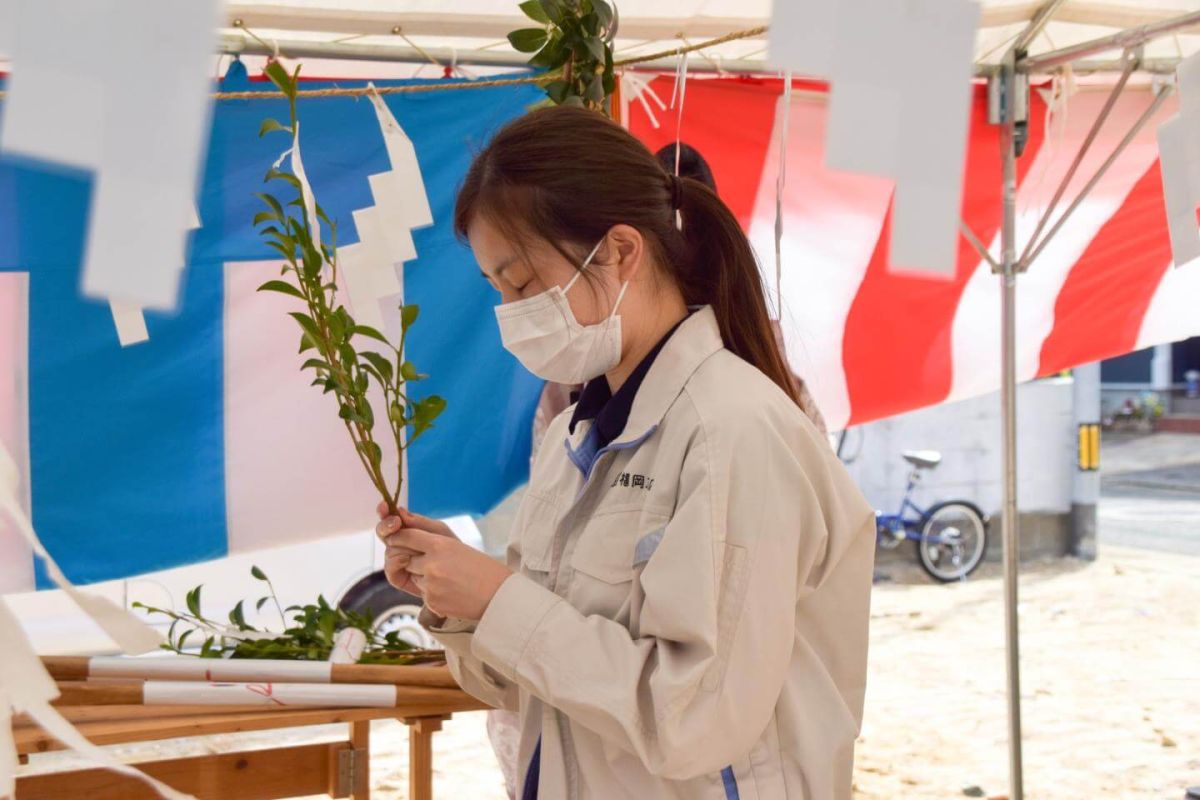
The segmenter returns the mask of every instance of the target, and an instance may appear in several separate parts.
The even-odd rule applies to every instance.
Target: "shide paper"
[[[86,296],[117,303],[120,308],[171,311],[176,305],[188,228],[186,209],[191,207],[208,129],[211,56],[221,3],[213,0],[0,0],[0,19],[10,21],[2,42],[14,63],[0,135],[0,151],[56,165],[90,170],[94,177],[81,284]],[[133,313],[123,313],[117,322],[129,322]]]
[[[1197,221],[1197,208],[1200,204],[1200,53],[1183,61],[1177,68],[1179,99],[1179,113],[1160,125],[1157,132],[1166,211],[1174,264],[1181,266],[1200,257],[1200,228]]]
[[[831,79],[830,113],[825,140],[826,162],[829,168],[888,177],[896,182],[891,233],[889,270],[952,278],[956,269],[965,153],[970,107],[974,40],[980,14],[979,5],[967,0],[907,0],[901,3],[884,0],[797,0],[775,3],[769,41],[769,62],[783,69]]]

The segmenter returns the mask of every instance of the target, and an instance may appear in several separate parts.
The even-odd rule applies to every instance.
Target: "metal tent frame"
[[[1066,0],[1046,0],[1008,49],[999,66],[977,66],[976,77],[987,77],[996,115],[992,120],[1001,126],[1002,218],[999,258],[994,255],[963,222],[962,233],[1001,281],[1002,428],[1004,464],[1002,529],[1010,782],[1011,800],[1024,800],[1018,622],[1019,537],[1016,436],[1016,289],[1018,276],[1029,269],[1047,245],[1172,92],[1175,86],[1165,82],[1158,86],[1154,100],[1057,219],[1053,216],[1097,135],[1134,72],[1167,75],[1175,71],[1180,59],[1142,59],[1141,46],[1154,39],[1200,26],[1200,11],[1130,28],[1108,36],[1034,56],[1027,55],[1026,50]],[[1021,253],[1016,238],[1016,161],[1023,146],[1019,130],[1028,104],[1029,76],[1056,72],[1069,65],[1077,73],[1108,73],[1118,75],[1108,98]],[[524,55],[504,51],[444,52],[435,48],[378,47],[293,40],[277,40],[272,47],[237,36],[224,36],[220,48],[223,53],[271,55],[281,49],[291,56],[421,62],[435,60],[498,67],[518,67],[527,64]],[[724,73],[764,73],[768,66],[755,60],[726,60],[719,65]],[[1124,51],[1118,60],[1088,60],[1094,56],[1117,49]],[[658,60],[665,69],[677,65],[678,56]]]

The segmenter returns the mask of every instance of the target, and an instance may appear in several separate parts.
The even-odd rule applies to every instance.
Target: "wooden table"
[[[139,769],[201,800],[269,800],[326,793],[332,797],[369,798],[369,732],[371,720],[393,718],[408,724],[410,733],[410,800],[432,800],[432,736],[453,713],[488,707],[461,691],[459,697],[435,709],[426,703],[382,709],[307,708],[268,710],[255,706],[68,706],[59,708],[89,740],[97,744],[119,744],[195,736],[346,723],[348,736],[345,740],[135,763]],[[20,777],[17,782],[17,800],[139,800],[158,796],[142,782],[104,769],[84,769]],[[30,756],[62,747],[28,719],[16,717],[13,734],[22,763],[27,763]]]

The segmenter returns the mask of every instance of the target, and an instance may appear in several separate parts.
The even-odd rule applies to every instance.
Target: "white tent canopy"
[[[388,60],[423,60],[422,50],[449,61],[520,64],[527,57],[513,52],[505,37],[510,30],[535,24],[521,15],[516,0],[406,0],[269,0],[252,3],[232,3],[227,6],[226,48],[231,51],[243,44],[252,50],[262,46],[247,31],[267,42],[277,43],[284,52],[314,56],[324,51],[337,57]],[[653,52],[770,24],[771,0],[618,0],[619,28],[615,49],[620,57]],[[1066,0],[1029,47],[1031,57],[1109,35],[1134,27],[1161,22],[1196,10],[1196,0]],[[994,66],[1043,4],[1026,0],[982,0],[983,12],[976,45],[976,63],[982,67]],[[766,70],[766,34],[721,44],[705,50],[709,69]],[[1162,71],[1170,70],[1177,59],[1200,50],[1199,26],[1146,44],[1143,56],[1148,67],[1161,60]],[[1120,54],[1119,49],[1093,56],[1096,61],[1114,61]],[[295,52],[304,45],[316,48],[304,53]]]

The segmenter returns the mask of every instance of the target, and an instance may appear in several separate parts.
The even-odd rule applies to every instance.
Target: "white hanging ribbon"
[[[776,275],[776,318],[782,325],[782,265],[783,201],[786,179],[787,146],[789,137],[789,129],[792,89],[792,71],[784,72],[784,84],[781,102],[778,111],[780,115],[780,130],[778,164],[775,192],[775,207],[774,240]]]

